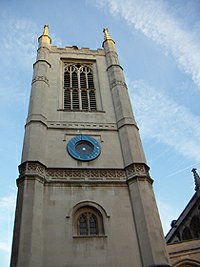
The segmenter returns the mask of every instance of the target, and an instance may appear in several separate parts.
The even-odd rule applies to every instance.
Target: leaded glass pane
[[[86,216],[82,215],[81,215],[79,219],[79,225],[80,235],[88,235],[87,219]]]
[[[89,218],[89,223],[90,235],[97,235],[98,234],[97,225],[97,220],[95,216],[93,215],[92,214]]]

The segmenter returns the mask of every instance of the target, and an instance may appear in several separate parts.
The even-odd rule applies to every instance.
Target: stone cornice
[[[151,184],[153,183],[153,179],[150,177],[149,172],[149,168],[146,164],[142,163],[135,163],[131,164],[125,168],[126,172],[127,179],[128,183],[137,182],[135,181],[141,180],[150,182]]]
[[[40,162],[36,161],[28,161],[23,163],[19,167],[19,177],[17,181],[18,183],[26,177],[31,179],[34,177],[36,177],[42,181],[49,182],[91,182],[96,183],[101,182],[99,183],[110,182],[122,182],[136,180],[140,179],[141,180],[147,180],[152,183],[152,180],[149,175],[149,169],[147,165],[142,163],[135,163],[128,166],[124,169],[97,169],[65,168],[48,168]]]

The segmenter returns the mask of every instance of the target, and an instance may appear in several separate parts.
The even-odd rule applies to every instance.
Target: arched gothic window
[[[91,236],[102,235],[104,234],[103,219],[102,215],[96,208],[87,206],[79,209],[75,214],[75,222],[77,235],[86,236]]]
[[[200,220],[198,216],[193,216],[190,223],[190,227],[192,231],[194,238],[199,238],[200,236]]]
[[[192,239],[191,231],[190,231],[189,227],[185,227],[182,233],[182,240],[187,240]]]
[[[97,110],[96,99],[96,91],[94,85],[93,76],[92,65],[88,64],[81,64],[69,63],[65,65],[64,72],[64,109],[67,110],[76,110],[93,111]]]

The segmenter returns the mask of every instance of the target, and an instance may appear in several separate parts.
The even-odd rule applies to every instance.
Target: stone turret
[[[123,152],[124,163],[126,167],[127,166],[134,162],[140,162],[146,163],[146,160],[144,154],[135,119],[134,118],[131,105],[127,87],[124,77],[123,70],[119,62],[118,56],[116,51],[115,42],[110,36],[106,27],[104,30],[104,39],[103,46],[106,56],[107,65],[107,69],[112,95],[119,134],[120,139]],[[132,137],[130,140],[130,135]]]

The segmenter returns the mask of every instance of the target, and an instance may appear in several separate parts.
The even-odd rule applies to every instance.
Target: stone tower
[[[169,266],[163,235],[152,187],[152,180],[149,175],[149,167],[147,166],[136,123],[133,115],[127,88],[124,78],[123,69],[120,65],[116,51],[115,43],[109,35],[108,30],[104,28],[104,36],[103,49],[91,50],[87,48],[80,49],[76,46],[61,48],[51,45],[51,39],[48,33],[48,26],[45,25],[43,34],[38,38],[39,46],[34,69],[28,116],[25,127],[25,133],[22,160],[19,170],[17,203],[11,261],[11,267],[128,267]]]

